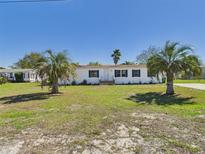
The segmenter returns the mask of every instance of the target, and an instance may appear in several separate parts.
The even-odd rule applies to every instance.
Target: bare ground
[[[131,154],[140,153],[146,154],[155,153],[200,153],[205,153],[205,116],[201,115],[192,119],[183,119],[165,114],[153,113],[144,113],[138,111],[126,116],[128,120],[114,123],[110,127],[105,127],[101,133],[90,136],[86,134],[76,134],[70,135],[58,133],[48,134],[43,130],[35,128],[28,128],[13,136],[7,138],[3,137],[0,138],[0,154],[35,153],[71,153],[76,154],[80,153],[87,154],[94,153],[101,154],[114,153],[118,154],[125,153]]]

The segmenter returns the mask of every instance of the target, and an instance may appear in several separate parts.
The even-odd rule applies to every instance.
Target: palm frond
[[[191,47],[187,46],[183,46],[176,42],[167,41],[165,44],[164,48],[158,53],[152,56],[148,59],[148,63],[147,65],[149,70],[155,73],[156,74],[160,72],[161,73],[167,72],[173,74],[178,73],[182,71],[191,72],[194,74],[200,74],[200,62],[199,58],[195,56],[190,54],[193,50]]]

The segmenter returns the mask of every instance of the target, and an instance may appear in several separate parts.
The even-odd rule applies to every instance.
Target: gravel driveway
[[[183,87],[196,89],[202,90],[205,90],[205,84],[189,83],[184,83],[186,84],[175,84],[173,85]]]

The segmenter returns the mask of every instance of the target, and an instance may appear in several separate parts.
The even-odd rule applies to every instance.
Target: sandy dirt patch
[[[165,114],[152,113],[146,113],[136,112],[129,115],[128,121],[124,121],[115,123],[110,127],[105,129],[98,135],[91,136],[87,136],[84,134],[67,135],[65,134],[48,134],[39,129],[32,129],[30,128],[23,131],[12,138],[13,139],[0,138],[0,153],[3,154],[32,153],[43,153],[60,154],[64,153],[81,154],[108,154],[112,153],[117,154],[131,154],[142,153],[144,154],[157,153],[161,154],[166,153],[198,153],[200,154],[205,153],[205,133],[199,129],[205,127],[205,123],[197,123],[190,120],[179,119],[179,118]],[[205,118],[200,116],[195,118]],[[73,107],[76,109],[77,107]]]

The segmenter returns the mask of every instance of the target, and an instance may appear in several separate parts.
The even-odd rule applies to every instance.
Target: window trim
[[[89,70],[88,73],[89,78],[99,78],[99,70]],[[97,76],[91,76],[91,72],[97,72]]]
[[[120,73],[121,75],[120,70],[116,70],[114,71],[115,75],[114,73],[115,77],[116,78],[121,76]]]
[[[132,72],[132,77],[137,77],[141,77],[141,70],[139,69],[133,69]],[[133,72],[138,71],[139,71],[139,75],[138,73],[137,76],[135,76],[136,74]]]
[[[125,69],[122,70],[119,69],[114,71],[115,75],[114,73],[115,77],[116,78],[127,78],[128,76],[128,71],[129,70]],[[118,75],[117,77],[117,73],[118,71]],[[125,75],[124,72],[123,71],[125,71]]]

